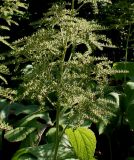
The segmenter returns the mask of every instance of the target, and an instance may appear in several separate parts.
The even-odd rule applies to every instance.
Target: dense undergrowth
[[[129,160],[134,160],[134,101],[134,76],[133,47],[134,3],[130,0],[126,0],[113,2],[109,0],[78,0],[47,2],[40,1],[35,3],[31,1],[5,0],[0,3],[0,39],[1,45],[0,63],[0,126],[0,159],[7,160],[35,160],[33,159],[42,160],[91,160],[95,159],[102,160],[114,160],[116,159]],[[8,155],[7,148],[9,149]]]

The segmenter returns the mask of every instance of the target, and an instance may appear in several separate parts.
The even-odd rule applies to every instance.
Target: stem
[[[71,8],[73,12],[74,9],[74,1],[76,0],[72,0],[72,7]]]
[[[74,17],[74,8],[75,0],[72,0],[72,8],[71,6],[72,12],[72,17]],[[69,61],[71,59],[73,52],[74,54],[74,48],[75,50],[74,44],[72,44],[71,54],[69,58]]]
[[[78,12],[85,4],[86,3],[82,3],[76,11]]]
[[[58,157],[58,151],[59,145],[61,138],[61,136],[59,134],[59,126],[60,112],[60,104],[58,100],[56,108],[56,129],[55,140],[54,151],[54,155],[53,160],[58,160],[57,157],[58,159],[57,155]],[[60,91],[60,90],[62,83],[62,78],[64,70],[64,60],[66,52],[67,46],[67,42],[65,40],[63,35],[62,35],[63,39],[63,43],[64,49],[61,59],[60,71],[60,75],[58,87],[59,93]],[[61,28],[61,32],[62,34],[62,29]]]
[[[125,52],[126,50],[125,55],[125,71],[126,69],[126,65],[128,57],[128,45],[130,36],[131,28],[131,23],[129,26],[128,32],[128,36],[126,42],[126,47]],[[126,73],[124,76],[124,82],[126,82]]]
[[[60,107],[58,104],[56,112],[56,128],[55,141],[54,151],[54,155],[53,160],[57,160],[58,149],[59,145],[59,119],[60,111]]]

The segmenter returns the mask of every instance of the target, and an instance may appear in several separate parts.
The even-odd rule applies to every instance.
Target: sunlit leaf
[[[84,160],[89,160],[93,159],[95,151],[96,145],[96,139],[94,133],[89,129],[80,127],[75,130],[70,129],[66,129],[66,133],[72,146],[73,147],[75,152],[79,159]]]

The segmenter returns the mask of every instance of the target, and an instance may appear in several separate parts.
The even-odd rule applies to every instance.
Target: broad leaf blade
[[[89,160],[93,159],[96,146],[96,139],[94,133],[89,129],[80,127],[80,128],[77,129],[73,131],[72,129],[67,129],[66,132],[67,135],[71,144],[75,151],[75,152],[79,159],[84,160]]]
[[[49,113],[42,113],[38,112],[38,113],[28,115],[21,119],[17,124],[19,126],[25,126],[31,123],[31,121],[35,120],[39,118],[44,120],[47,122],[45,123],[50,123],[51,125],[51,120],[48,114]]]
[[[33,147],[29,147],[23,148],[17,151],[14,155],[12,159],[13,160],[23,160],[24,155],[27,155],[28,158],[34,157],[38,160],[51,160],[53,156],[54,143],[46,143],[48,144]],[[68,138],[67,140],[64,136],[66,135],[62,136],[64,137],[61,141],[60,146],[59,144],[57,159],[60,160],[78,160],[72,151],[70,145],[68,145]]]
[[[32,127],[18,127],[18,128],[11,130],[7,132],[6,133],[4,137],[11,142],[16,142],[24,140],[27,136],[28,135],[33,132],[36,128]]]

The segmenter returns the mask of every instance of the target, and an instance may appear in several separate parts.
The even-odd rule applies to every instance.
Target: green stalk
[[[125,66],[124,68],[126,71],[126,65],[128,57],[128,45],[130,37],[131,27],[131,23],[129,26],[127,39],[126,42],[125,56],[125,64],[124,62]],[[124,82],[126,82],[126,74],[124,74]]]
[[[56,112],[56,128],[55,141],[54,151],[54,155],[53,160],[57,160],[57,157],[59,145],[59,121],[60,111],[60,107],[61,106],[57,105]]]
[[[76,11],[78,12],[85,4],[86,3],[82,3]]]
[[[71,8],[73,12],[74,9],[74,1],[76,0],[72,0],[72,7]]]
[[[60,141],[63,135],[64,131],[63,131],[60,136],[59,131],[59,126],[60,110],[60,105],[61,104],[57,103],[56,112],[56,131],[55,138],[54,153],[53,160],[58,160],[57,157],[58,159],[57,155],[58,157],[58,150]],[[66,40],[64,39],[64,35],[62,37],[63,39],[63,43],[64,49],[61,59],[60,76],[61,74],[59,81],[59,85],[58,87],[59,89],[61,84],[62,86],[62,77],[64,73],[64,60],[67,48],[68,47],[67,44]],[[72,12],[72,16],[74,16],[74,4],[75,0],[72,0],[72,7],[71,5]],[[74,49],[74,47],[72,47],[72,52]],[[61,34],[62,32],[62,27],[61,29]]]
[[[72,0],[72,8],[71,6],[72,12],[72,17],[74,17],[74,8],[75,0]],[[74,50],[75,48],[73,43],[72,45],[71,54],[69,60],[71,59],[72,55],[73,53],[74,55]]]
[[[62,135],[59,134],[59,126],[60,112],[60,104],[61,103],[57,102],[56,111],[56,129],[55,140],[54,151],[54,155],[53,160],[58,160],[57,157],[58,159],[57,155],[58,157],[58,151],[59,145],[61,138]],[[62,84],[62,78],[64,71],[64,60],[67,48],[67,42],[64,41],[64,35],[63,37],[63,42],[64,50],[61,58],[60,73],[60,77],[58,87],[59,91],[60,89],[60,88]],[[61,32],[62,34],[62,30],[61,28]]]

